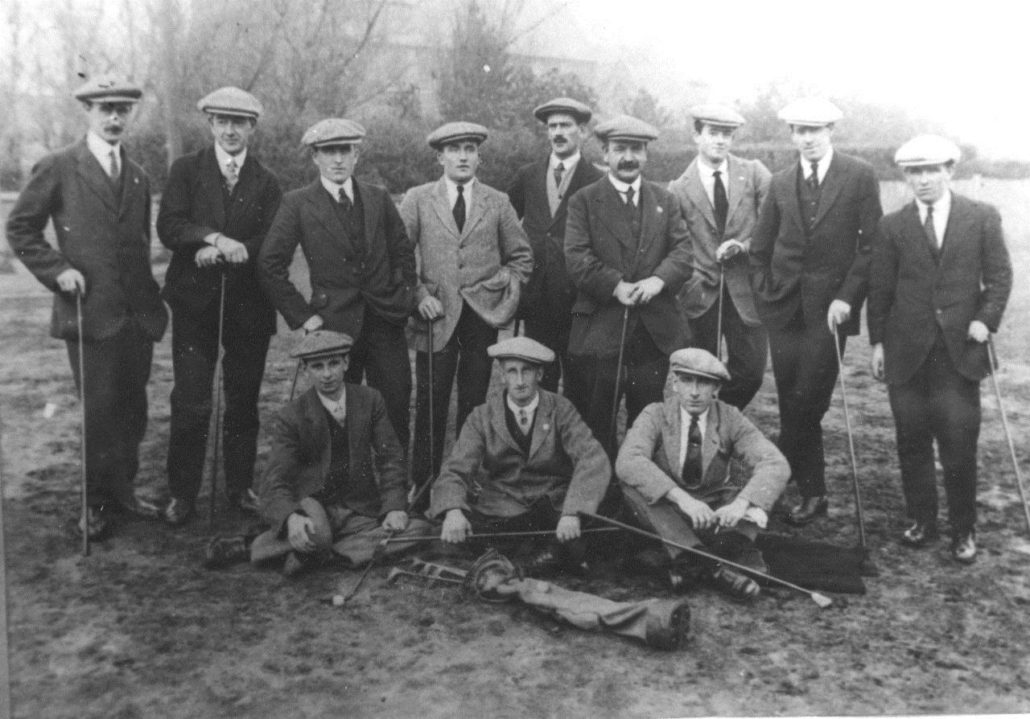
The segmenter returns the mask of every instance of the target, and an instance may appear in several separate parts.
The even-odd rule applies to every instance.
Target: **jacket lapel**
[[[329,429],[326,413],[318,397],[317,391],[313,386],[303,395],[302,408],[303,420],[306,426],[306,437],[312,444],[308,451],[318,452],[320,459],[320,473],[323,478],[328,474],[331,462],[331,444],[329,440]]]
[[[682,177],[688,199],[699,210],[706,221],[713,230],[717,229],[713,208],[702,183],[697,158],[686,169]]]
[[[533,430],[528,458],[532,458],[540,449],[546,440],[554,423],[555,403],[554,396],[539,390],[540,399],[533,423]]]
[[[334,200],[321,184],[321,180],[315,180],[315,182],[308,186],[305,191],[307,201],[311,204],[314,215],[330,236],[339,243],[344,243],[348,236],[346,230],[337,215],[333,204]]]
[[[664,402],[665,419],[662,429],[662,440],[667,462],[677,484],[681,481],[683,459],[679,456],[681,424],[680,417],[680,410],[678,401],[674,397]]]
[[[467,204],[467,210],[466,219],[461,234],[461,239],[463,243],[474,230],[476,226],[482,219],[486,210],[487,202],[482,183],[476,182],[473,186],[471,193],[471,202]]]
[[[594,215],[603,220],[608,229],[623,248],[636,249],[637,238],[633,237],[632,228],[624,210],[624,200],[611,182],[606,179],[599,194],[595,198],[598,208]]]
[[[119,218],[123,218],[137,200],[137,196],[141,188],[141,182],[143,178],[142,171],[132,162],[128,158],[123,147],[120,152],[122,172],[121,180],[122,184],[119,209]]]
[[[372,240],[375,236],[376,222],[380,215],[380,210],[381,198],[378,192],[373,192],[365,184],[361,183],[358,191],[360,195],[362,210],[364,217],[364,230],[366,241],[370,249],[372,246]],[[354,186],[359,188],[359,184],[355,179]]]
[[[215,221],[215,228],[220,229],[225,227],[226,218],[222,190],[223,177],[218,166],[217,158],[213,145],[205,151],[201,161],[200,181],[204,191],[203,195],[208,208]],[[243,183],[243,171],[249,163],[249,152],[247,161],[241,169],[240,183]]]
[[[956,238],[961,237],[968,237],[971,233],[964,228],[970,216],[967,210],[967,205],[964,199],[951,192],[951,204],[947,223],[939,252],[939,258],[942,263],[946,257],[950,257],[958,250]]]
[[[491,421],[493,425],[494,434],[516,451],[521,452],[519,445],[512,436],[508,428],[505,413],[505,395],[503,391],[493,393],[489,398],[488,402],[491,407]]]
[[[357,472],[361,472],[358,451],[365,452],[368,442],[364,437],[363,428],[370,426],[369,409],[367,403],[360,401],[357,393],[351,385],[345,384],[346,395],[345,399],[347,432],[348,436],[348,453],[352,477],[358,477]]]
[[[89,149],[85,139],[79,143],[76,155],[78,173],[88,187],[100,198],[111,213],[116,213],[119,209],[116,196],[109,179]]]
[[[446,181],[442,176],[433,191],[433,206],[443,227],[447,229],[455,238],[460,240],[461,236],[459,232],[453,216],[453,211],[448,197]],[[466,220],[466,229],[468,226],[468,220]]]
[[[561,198],[557,209],[552,219],[551,228],[560,223],[567,213],[568,201],[573,194],[586,184],[586,178],[588,167],[586,158],[581,155],[564,194]],[[546,182],[548,181],[549,161],[544,163],[542,183],[536,183],[543,196],[541,200],[547,207]]]
[[[638,209],[641,214],[641,230],[639,240],[633,237],[633,242],[630,246],[634,248],[638,248],[642,251],[634,253],[633,260],[633,271],[635,275],[638,264],[644,255],[644,248],[650,245],[654,237],[658,232],[659,219],[662,209],[658,206],[655,192],[648,182],[642,180],[640,188],[640,203]]]
[[[917,252],[935,265],[939,263],[939,257],[930,246],[929,240],[920,221],[917,203],[913,200],[904,210],[904,219],[905,227],[903,235],[917,245]],[[952,227],[952,218],[949,216],[948,229]],[[952,217],[954,214],[954,208],[952,208]]]
[[[730,220],[735,214],[743,199],[747,184],[747,180],[739,161],[736,157],[730,155],[727,160],[728,190],[728,194],[727,229],[730,225]]]
[[[709,411],[706,423],[705,433],[702,446],[702,478],[706,477],[709,468],[720,446],[719,433],[721,418],[721,411],[718,402],[713,402]]]
[[[823,186],[820,190],[820,196],[819,205],[813,227],[817,227],[835,202],[844,184],[845,177],[839,154],[835,152],[831,160],[830,165],[824,178]]]

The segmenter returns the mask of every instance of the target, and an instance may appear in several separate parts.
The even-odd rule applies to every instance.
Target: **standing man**
[[[383,395],[388,415],[402,446],[406,448],[409,435],[411,371],[404,327],[414,306],[415,264],[413,249],[394,203],[385,189],[354,180],[353,175],[365,129],[357,123],[347,119],[327,118],[307,129],[301,142],[309,147],[321,177],[310,185],[286,194],[259,257],[259,276],[267,293],[292,330],[302,327],[307,333],[321,328],[345,333],[354,338],[346,382],[359,385],[363,378]],[[311,296],[307,301],[289,279],[289,269],[298,243],[302,248],[310,272]]]
[[[172,346],[174,385],[171,396],[171,425],[167,465],[171,501],[163,514],[170,525],[182,525],[193,513],[195,500],[201,486],[212,404],[212,379],[219,352],[219,322],[222,317],[223,376],[226,402],[223,428],[226,489],[231,507],[252,512],[258,508],[252,487],[259,422],[258,399],[270,337],[276,330],[275,310],[260,289],[255,270],[258,253],[282,197],[277,179],[247,150],[262,108],[256,97],[236,87],[222,87],[198,101],[198,110],[207,114],[214,144],[173,162],[157,219],[158,238],[173,252],[162,295],[172,309]],[[225,285],[224,307],[220,307],[222,281]]]
[[[150,267],[150,197],[148,177],[128,156],[120,143],[143,91],[139,87],[118,77],[106,75],[89,80],[73,94],[82,104],[89,127],[85,139],[45,157],[37,164],[7,220],[7,238],[13,250],[38,280],[55,293],[50,335],[65,340],[76,384],[82,388],[85,400],[87,511],[78,528],[94,540],[104,536],[115,511],[158,517],[158,508],[134,496],[133,484],[139,465],[139,448],[147,423],[147,393],[154,343],[162,338],[168,318]],[[48,243],[42,232],[51,220],[57,237],[57,249]],[[82,300],[82,336],[77,331],[77,294]],[[84,358],[85,377],[79,374],[79,352]]]
[[[456,426],[458,433],[471,410],[484,401],[489,386],[492,364],[486,349],[496,342],[498,328],[508,323],[516,312],[522,287],[532,270],[532,250],[506,195],[477,181],[475,176],[480,160],[479,149],[488,132],[480,124],[452,121],[431,132],[427,139],[444,171],[440,180],[410,189],[399,208],[409,235],[416,244],[419,269],[415,331],[417,399],[412,477],[417,489],[440,470],[452,383],[457,373],[458,386]],[[431,386],[428,374],[429,330],[433,333],[434,366]],[[434,437],[429,437],[429,390],[432,386]],[[425,492],[414,510],[425,511],[430,496]]]
[[[726,341],[730,379],[721,390],[720,400],[743,410],[761,387],[767,355],[767,335],[758,317],[750,284],[748,255],[759,210],[768,192],[771,174],[760,161],[743,159],[729,153],[735,132],[746,120],[732,108],[716,104],[707,104],[693,108],[694,138],[699,153],[680,178],[670,184],[669,189],[676,196],[690,232],[695,272],[680,294],[692,335],[691,344],[719,357],[722,335]]]
[[[569,344],[570,370],[566,378],[566,393],[613,460],[617,449],[611,430],[613,399],[621,378],[617,373],[620,334],[626,326],[625,353],[627,428],[647,404],[661,401],[668,371],[668,356],[686,343],[688,327],[675,296],[691,274],[691,252],[688,232],[675,197],[657,184],[643,181],[641,174],[647,160],[647,143],[658,138],[657,129],[636,118],[621,116],[598,125],[595,131],[602,144],[609,175],[577,193],[570,202],[565,254],[569,274],[577,290]]]
[[[830,101],[806,98],[787,105],[778,115],[790,126],[792,140],[799,151],[799,162],[773,176],[768,197],[763,206],[751,243],[751,274],[759,316],[768,331],[780,411],[779,449],[786,455],[802,499],[786,519],[799,527],[828,512],[821,420],[828,408],[838,374],[837,352],[843,353],[847,335],[858,334],[861,307],[867,291],[870,254],[882,212],[874,169],[866,162],[834,151],[831,142],[835,124],[843,115]]]
[[[534,255],[534,270],[520,302],[520,315],[525,319],[525,335],[556,351],[557,361],[546,366],[540,387],[553,392],[557,391],[563,368],[568,366],[567,350],[575,291],[566,269],[564,254],[564,239],[568,200],[579,189],[600,179],[603,173],[582,157],[581,150],[592,114],[589,106],[570,98],[557,98],[537,107],[532,114],[545,125],[552,151],[548,158],[525,166],[520,169],[508,191],[509,198],[528,236]]]
[[[900,536],[904,545],[923,547],[938,538],[937,515],[938,509],[933,445],[936,440],[944,475],[953,558],[967,564],[975,559],[977,444],[981,418],[979,382],[992,371],[986,344],[1001,320],[1012,286],[1012,268],[1002,233],[1000,216],[994,207],[967,199],[950,191],[950,180],[960,152],[952,142],[936,136],[920,136],[903,145],[894,156],[915,196],[915,201],[881,220],[879,241],[873,253],[868,317],[869,337],[873,346],[872,373],[877,379],[886,380],[896,427],[899,461],[908,517],[914,523]]]

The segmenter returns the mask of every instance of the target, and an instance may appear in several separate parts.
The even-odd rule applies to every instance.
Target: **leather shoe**
[[[795,526],[803,526],[808,524],[820,516],[826,516],[828,509],[828,499],[824,496],[810,497],[803,498],[801,504],[794,508],[786,517],[786,521]]]
[[[110,527],[110,523],[108,518],[105,513],[103,505],[97,505],[88,507],[85,515],[80,518],[78,525],[79,534],[84,534],[92,541],[103,539],[107,534]]]
[[[194,510],[194,505],[192,501],[186,499],[172,498],[163,513],[164,518],[169,525],[176,526],[180,526],[186,523],[192,517]]]
[[[137,519],[156,519],[162,516],[162,512],[159,506],[149,500],[134,495],[128,502],[122,502],[118,504],[118,510],[124,514]]]
[[[259,499],[252,489],[249,488],[241,492],[228,495],[229,506],[233,509],[248,514],[258,514],[259,504]]]
[[[219,569],[249,560],[250,552],[245,537],[240,535],[225,537],[216,537],[211,540],[205,549],[205,558],[202,566],[207,569]]]
[[[756,598],[761,591],[759,585],[751,578],[740,572],[718,563],[712,570],[709,576],[711,583],[718,589],[733,598],[740,601],[750,601]]]
[[[976,556],[977,550],[975,542],[975,531],[971,529],[970,530],[956,533],[951,542],[951,552],[954,558],[958,561],[965,564],[970,564],[974,562]]]
[[[936,523],[932,522],[921,522],[917,521],[902,533],[901,538],[901,542],[907,546],[916,547],[923,547],[939,538],[939,533]]]

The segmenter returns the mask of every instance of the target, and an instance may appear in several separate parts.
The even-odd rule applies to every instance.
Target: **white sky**
[[[896,104],[944,125],[955,138],[976,144],[985,155],[1030,159],[1030,4],[994,0],[919,2],[904,0],[853,0],[847,3],[772,0],[756,1],[569,0],[566,10],[593,43],[645,50],[651,67],[634,68],[650,80],[661,101],[670,103],[677,83],[692,77],[707,81],[724,100],[747,98],[754,88],[783,79],[811,84],[829,96],[840,95]]]

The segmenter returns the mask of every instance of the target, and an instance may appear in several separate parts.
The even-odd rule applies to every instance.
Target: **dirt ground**
[[[704,587],[687,595],[693,614],[690,642],[677,653],[658,652],[627,640],[565,628],[522,607],[463,599],[456,588],[402,581],[388,586],[385,567],[375,569],[351,605],[340,610],[320,601],[353,585],[355,573],[325,570],[292,581],[244,566],[220,572],[207,572],[198,564],[210,533],[206,514],[181,530],[148,523],[127,524],[83,559],[74,525],[78,497],[78,407],[63,344],[48,338],[49,296],[25,274],[0,275],[0,405],[11,703],[16,717],[647,717],[717,715],[899,714],[1030,712],[1030,546],[991,384],[983,384],[984,419],[980,445],[980,556],[972,567],[960,567],[948,557],[946,542],[922,551],[902,548],[895,539],[905,526],[891,419],[884,389],[867,373],[868,349],[864,336],[848,343],[846,375],[870,547],[881,576],[866,580],[867,595],[839,596],[828,610],[790,591],[766,591],[754,606],[740,606]],[[1018,282],[997,349],[1005,364],[999,376],[1024,473],[1030,474],[1026,436],[1030,428],[1029,293],[1023,270],[1030,255],[1030,234],[1008,231]],[[825,421],[831,502],[830,517],[803,535],[851,546],[856,536],[844,418],[838,393]],[[151,420],[142,450],[141,491],[157,499],[166,496],[164,463],[172,373],[168,337],[157,347],[150,388]],[[592,582],[563,577],[558,583],[621,600],[671,595],[655,578],[620,575],[612,564]],[[274,339],[261,400],[262,419],[266,421],[288,395],[293,366],[285,353],[289,334]],[[771,374],[748,414],[771,435],[778,427]],[[244,525],[220,510],[215,531],[228,534]],[[776,519],[773,531],[794,533]],[[260,468],[268,440],[262,435]]]

